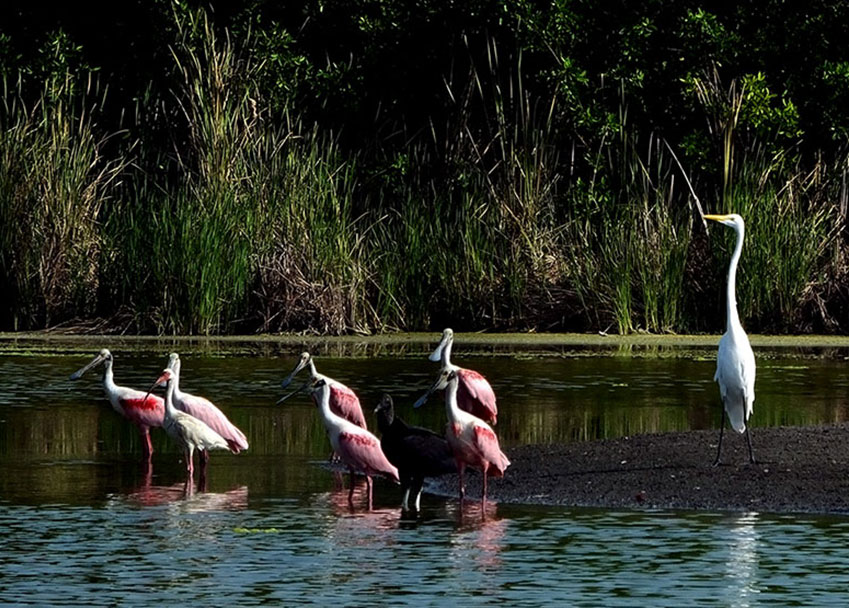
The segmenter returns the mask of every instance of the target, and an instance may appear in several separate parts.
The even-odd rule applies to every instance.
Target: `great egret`
[[[750,463],[755,463],[749,429],[746,424],[752,412],[755,395],[754,389],[756,370],[755,358],[748,338],[739,320],[735,294],[736,272],[742,249],[745,231],[744,219],[739,214],[726,214],[724,215],[703,215],[705,219],[719,222],[734,229],[736,233],[736,242],[728,270],[726,303],[727,315],[727,328],[719,343],[716,373],[714,379],[719,384],[723,408],[719,445],[714,466],[719,465],[726,414],[733,429],[741,434],[745,432],[748,446]]]

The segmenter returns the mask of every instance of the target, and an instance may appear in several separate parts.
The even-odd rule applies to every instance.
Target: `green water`
[[[843,605],[849,520],[841,517],[606,511],[492,504],[484,520],[476,504],[461,512],[456,502],[426,495],[419,519],[401,519],[397,487],[378,481],[373,512],[363,511],[363,487],[358,485],[353,513],[336,477],[325,465],[330,446],[310,401],[301,395],[278,407],[279,383],[294,365],[302,342],[73,340],[0,342],[0,544],[0,604],[147,605],[155,601],[190,601],[197,604],[262,603],[437,605],[444,603],[538,605],[557,601],[571,605]],[[719,419],[718,392],[713,380],[715,345],[708,340],[666,344],[560,344],[466,343],[458,335],[454,362],[484,372],[497,392],[500,412],[497,430],[504,449],[521,444],[578,441],[640,433],[717,427]],[[182,351],[182,388],[212,398],[249,437],[251,449],[241,455],[214,454],[204,485],[187,487],[179,453],[160,429],[153,432],[155,454],[151,470],[141,467],[139,434],[112,410],[103,398],[99,372],[72,383],[67,377],[105,345],[113,350],[117,383],[147,389],[173,348]],[[845,344],[755,346],[759,369],[753,426],[830,424],[848,419]],[[357,390],[368,416],[384,391],[394,395],[399,414],[410,422],[439,429],[444,425],[444,409],[435,397],[420,411],[409,406],[433,380],[437,369],[424,357],[438,336],[426,340],[315,342],[318,369]]]

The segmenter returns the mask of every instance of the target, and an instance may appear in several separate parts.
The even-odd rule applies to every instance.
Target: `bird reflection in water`
[[[182,482],[178,482],[168,485],[154,485],[153,480],[153,466],[145,466],[141,483],[130,490],[125,494],[114,496],[116,500],[146,507],[161,506],[185,500],[188,511],[242,510],[248,507],[248,486],[240,486],[224,492],[207,492],[207,475],[201,474],[198,479],[196,488],[194,481],[191,477]]]
[[[350,486],[346,487],[340,474],[336,479],[333,490],[314,495],[314,504],[318,507],[325,508],[329,507],[332,512],[338,516],[357,514],[359,515],[371,513],[378,515],[390,512],[394,513],[396,520],[399,516],[396,509],[390,509],[374,508],[374,505],[369,503],[369,490],[364,476],[354,476]]]
[[[504,540],[510,520],[497,517],[495,505],[490,504],[485,508],[488,513],[482,513],[480,503],[465,503],[461,509],[459,503],[455,503],[457,507],[457,522],[455,533],[452,537],[449,558],[453,563],[460,564],[466,570],[471,564],[480,570],[489,570],[501,568],[503,561],[501,555],[504,545]]]
[[[395,506],[388,508],[356,509],[351,506],[348,499],[349,489],[343,488],[315,494],[312,499],[312,505],[318,512],[330,513],[330,517],[325,518],[319,533],[329,544],[335,547],[384,547],[394,542],[395,535],[386,533],[400,528],[401,510]],[[364,479],[356,478],[354,489],[355,502],[362,505],[369,493]]]
[[[726,560],[726,605],[744,608],[757,603],[759,590],[758,585],[759,549],[758,514],[754,512],[740,514],[728,522],[729,527],[727,542],[729,554]]]

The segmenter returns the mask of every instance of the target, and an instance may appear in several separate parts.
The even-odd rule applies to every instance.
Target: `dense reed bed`
[[[739,125],[747,88],[709,74],[693,77],[691,101],[707,125],[699,154],[684,155],[679,145],[629,120],[629,95],[622,86],[618,112],[590,136],[560,119],[575,102],[570,96],[529,86],[519,49],[503,49],[491,38],[466,72],[445,76],[446,120],[425,131],[387,135],[387,145],[342,146],[336,133],[292,107],[273,104],[263,83],[270,65],[250,52],[257,47],[249,31],[238,39],[212,27],[204,11],[177,14],[169,87],[140,97],[119,131],[103,132],[97,113],[111,102],[107,89],[92,73],[49,81],[33,105],[24,103],[20,88],[7,79],[0,107],[0,319],[2,329],[76,328],[80,330],[198,334],[293,331],[338,333],[442,328],[677,332],[721,330],[724,276],[732,242],[724,231],[706,232],[700,213],[737,211],[747,220],[747,239],[738,284],[741,315],[750,329],[776,331],[842,331],[847,329],[844,223],[846,156],[839,154],[804,161],[796,142],[754,135]]]

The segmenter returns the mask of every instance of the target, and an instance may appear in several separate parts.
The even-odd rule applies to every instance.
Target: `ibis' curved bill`
[[[145,403],[152,392],[156,388],[160,386],[164,386],[171,377],[172,371],[170,367],[166,367],[161,375],[151,386],[148,390],[142,402]]]

